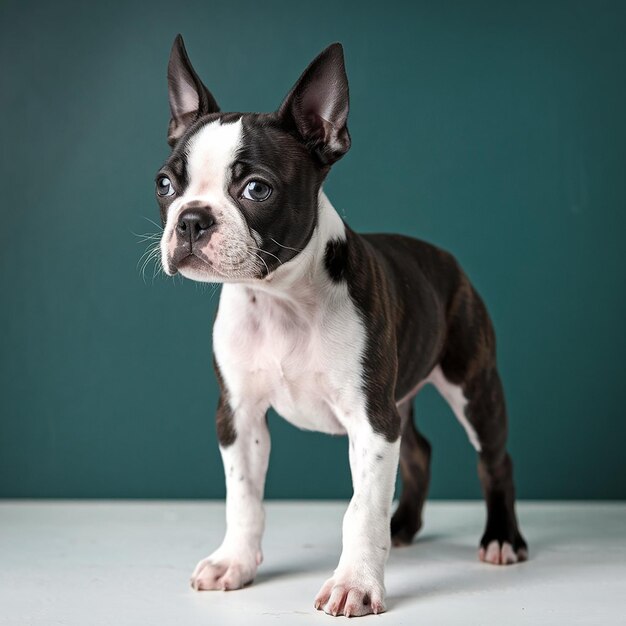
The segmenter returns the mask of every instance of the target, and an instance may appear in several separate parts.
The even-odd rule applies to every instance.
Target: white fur
[[[505,541],[500,545],[498,541],[494,540],[489,543],[486,548],[482,547],[479,550],[479,558],[481,561],[497,565],[510,565],[518,562],[520,558],[516,553],[510,543]]]
[[[439,365],[431,373],[427,380],[433,384],[448,403],[458,420],[464,428],[471,443],[475,449],[479,452],[481,451],[481,445],[477,433],[468,420],[465,413],[465,409],[467,405],[467,400],[460,386],[451,384],[445,377]]]
[[[378,613],[384,611],[384,567],[389,554],[391,543],[389,526],[392,500],[399,458],[400,438],[391,443],[373,432],[365,412],[359,411],[353,420],[348,431],[350,442],[349,455],[354,493],[343,520],[343,548],[339,563],[332,577],[325,582],[315,600],[315,606],[330,614],[337,615],[340,609],[345,616],[356,616],[371,612]],[[363,605],[365,596],[369,597],[368,606]]]
[[[270,440],[265,417],[265,412],[251,406],[249,410],[240,409],[235,415],[236,441],[232,446],[220,447],[225,474],[227,491],[226,512],[227,530],[221,546],[208,557],[200,561],[193,572],[191,580],[192,585],[196,590],[225,589],[238,589],[253,580],[258,566],[262,561],[261,539],[263,534],[265,517],[262,502],[270,449]]]

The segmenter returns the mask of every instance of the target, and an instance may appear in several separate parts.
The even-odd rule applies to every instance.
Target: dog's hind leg
[[[402,428],[400,452],[400,469],[403,486],[399,504],[391,520],[392,545],[396,546],[409,545],[422,525],[422,510],[427,495],[430,478],[431,445],[418,431],[414,423],[413,404],[412,399],[408,399],[398,406],[402,422]]]
[[[458,292],[450,312],[447,346],[439,365],[430,376],[430,380],[449,403],[479,455],[478,470],[487,509],[486,527],[480,542],[479,559],[493,564],[506,565],[527,559],[528,547],[520,532],[515,511],[515,492],[513,478],[513,465],[506,447],[508,428],[504,394],[496,363],[496,351],[494,331],[485,307],[477,293],[466,282]]]
[[[480,541],[479,556],[481,560],[494,564],[506,565],[527,559],[528,551],[527,545],[519,530],[515,509],[515,495],[512,461],[506,449],[507,419],[503,390],[498,373],[495,367],[477,374],[473,381],[467,386],[468,402],[466,409],[467,418],[476,431],[480,445],[478,472],[487,508],[487,519],[485,531]]]

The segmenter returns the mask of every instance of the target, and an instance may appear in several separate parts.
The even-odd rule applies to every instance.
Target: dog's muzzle
[[[210,265],[212,264],[207,257],[206,246],[218,226],[211,208],[203,204],[190,203],[188,206],[184,207],[178,217],[172,233],[175,239],[173,248],[170,247],[169,266],[173,273],[177,271],[180,264],[187,261],[191,262],[197,259]]]

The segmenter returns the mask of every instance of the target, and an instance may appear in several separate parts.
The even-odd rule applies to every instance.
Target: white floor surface
[[[252,587],[232,592],[194,592],[187,583],[195,563],[219,544],[224,526],[223,503],[191,502],[0,502],[0,624],[15,626],[41,625],[112,626],[141,625],[195,626],[200,625],[331,624],[347,618],[333,618],[313,609],[313,599],[339,558],[341,521],[346,504],[335,502],[268,502],[264,548],[265,560]],[[433,626],[438,624],[487,625],[603,625],[626,624],[626,503],[522,503],[517,506],[522,529],[530,546],[530,561],[505,568],[479,563],[476,546],[485,520],[482,502],[435,502],[427,504],[424,529],[411,547],[392,550],[387,569],[387,614],[354,619],[380,624]]]

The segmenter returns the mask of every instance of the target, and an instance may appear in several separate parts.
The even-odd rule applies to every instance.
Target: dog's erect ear
[[[168,66],[168,79],[169,101],[171,116],[168,131],[168,143],[172,147],[186,130],[191,125],[202,115],[219,112],[219,107],[212,95],[201,81],[190,63],[181,34],[176,37],[172,48]]]
[[[347,120],[349,108],[349,93],[342,46],[338,42],[331,45],[318,55],[306,69],[280,106],[278,114],[289,127],[295,129],[307,146],[320,160],[325,165],[330,165],[339,159],[349,150],[351,142],[347,126]]]

